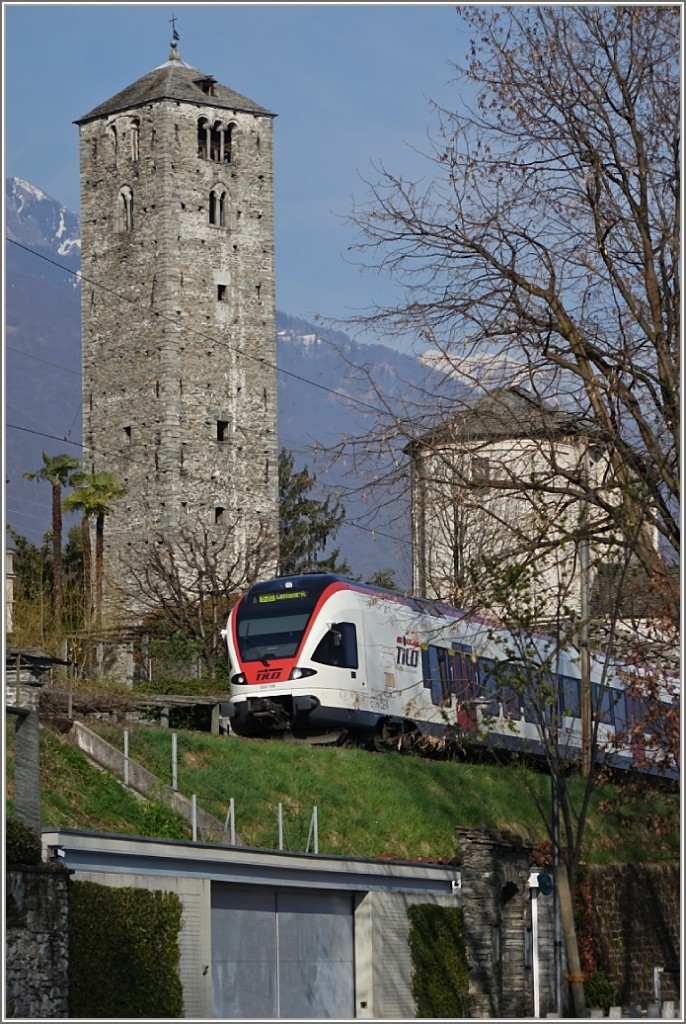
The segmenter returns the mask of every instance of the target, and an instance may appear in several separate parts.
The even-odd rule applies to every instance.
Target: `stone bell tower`
[[[226,558],[257,536],[278,536],[278,507],[272,130],[275,115],[179,58],[176,31],[168,60],[79,119],[81,204],[84,470],[114,473],[128,493],[114,502],[105,529],[105,608],[113,601],[112,582],[126,576],[126,567],[144,546],[190,529],[205,530],[210,538],[231,532]]]

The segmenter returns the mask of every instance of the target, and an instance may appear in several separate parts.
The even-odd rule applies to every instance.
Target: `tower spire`
[[[180,38],[175,26],[177,18],[173,14],[169,21],[172,25],[172,33],[171,48],[169,58],[169,60],[180,60],[180,56],[178,50],[177,45]]]

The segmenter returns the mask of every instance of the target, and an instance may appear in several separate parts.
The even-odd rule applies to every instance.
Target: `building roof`
[[[52,656],[39,647],[20,647],[8,646],[6,649],[6,664],[16,664],[17,660],[23,665],[42,670],[46,670],[55,665],[69,666],[72,662]]]
[[[680,566],[664,565],[661,584],[651,578],[644,568],[639,563],[633,563],[628,566],[614,563],[603,563],[597,568],[591,595],[591,615],[596,616],[610,616],[618,614],[625,619],[634,620],[654,619],[673,620],[676,626],[680,601]]]
[[[411,443],[409,447],[448,443],[523,438],[556,438],[573,435],[589,435],[589,426],[577,415],[557,409],[547,404],[539,397],[520,387],[503,387],[489,391],[452,418],[439,424]]]
[[[271,116],[276,116],[253,101],[216,81],[213,76],[205,73],[181,60],[173,48],[169,60],[94,108],[88,113],[74,122],[79,125],[126,110],[139,107],[165,99],[170,99],[198,105]],[[204,90],[209,82],[211,86],[211,94]]]

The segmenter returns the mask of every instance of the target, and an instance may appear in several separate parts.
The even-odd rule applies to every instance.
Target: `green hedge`
[[[438,906],[429,904],[417,904],[409,908],[408,915],[410,922],[409,939],[413,968],[413,993],[416,1005],[416,1015],[420,1018],[455,1018],[468,1017],[468,974],[465,937],[462,911],[458,908]]]
[[[176,894],[135,888],[116,888],[80,881],[71,884],[69,910],[69,1017],[96,1018],[173,1018],[182,1016],[183,994],[177,971],[179,956],[178,935],[181,923],[181,902]]]
[[[40,864],[42,859],[41,840],[39,835],[30,827],[22,823],[15,818],[7,818],[5,840],[6,861],[8,865],[36,866]]]

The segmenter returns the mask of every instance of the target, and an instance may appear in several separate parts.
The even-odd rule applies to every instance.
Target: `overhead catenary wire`
[[[185,332],[212,343],[232,353],[267,366],[281,374],[311,386],[373,413],[377,413],[378,409],[370,404],[336,389],[327,386],[281,367],[276,363],[261,356],[254,355],[239,346],[206,333],[187,324],[182,324],[181,329]],[[135,299],[124,295],[115,289],[85,276],[81,272],[64,266],[57,261],[26,246],[13,239],[6,238],[7,242],[52,265],[64,272],[96,288],[115,296],[122,301],[145,308],[148,313],[177,327],[179,326],[177,320],[157,311],[144,307]],[[109,351],[116,351],[116,344],[110,347]]]
[[[277,373],[318,389],[350,404],[377,414],[378,410],[375,406],[335,389],[288,370],[263,357],[254,355],[234,344],[187,325],[182,325],[182,330],[212,343],[233,353],[271,367]],[[96,288],[114,295],[122,301],[137,305],[137,300],[124,295],[115,289],[86,277],[79,271],[65,266],[58,261],[13,239],[5,238],[9,243],[65,273]],[[120,452],[94,448],[81,442],[70,440],[70,435],[80,411],[74,415],[68,434],[61,436],[7,422],[5,427],[67,444],[83,451],[88,450],[105,457],[118,457]],[[77,376],[80,372],[12,346],[6,346],[16,353]],[[367,527],[346,518],[342,524],[372,535],[398,542],[399,538],[390,535],[377,528]],[[178,327],[177,321],[157,311],[145,310],[152,315]],[[318,481],[320,487],[340,500],[340,495],[336,488],[328,488]],[[259,442],[249,443],[241,440],[240,447],[257,448],[264,446]]]

